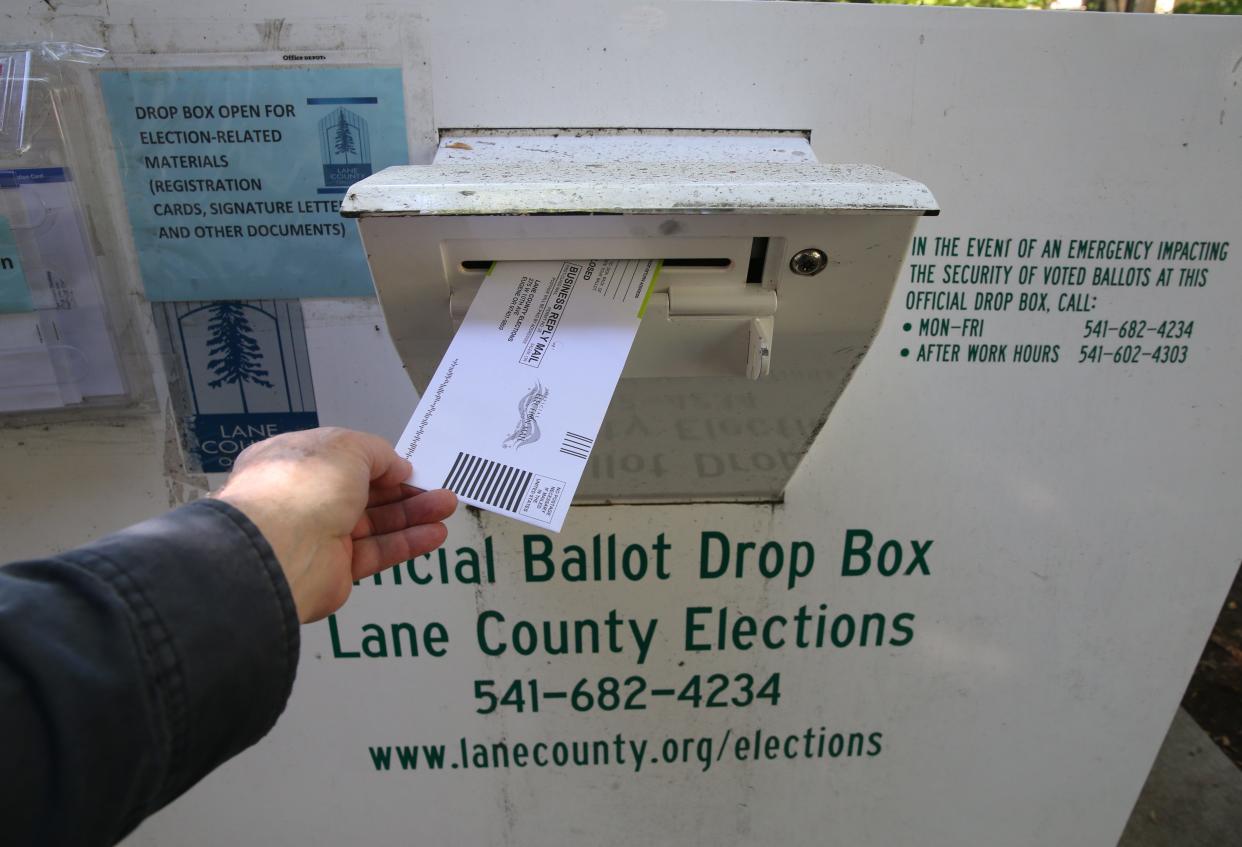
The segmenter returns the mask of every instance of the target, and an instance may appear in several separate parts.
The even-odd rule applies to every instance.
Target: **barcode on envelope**
[[[534,474],[528,471],[463,452],[459,452],[442,486],[451,490],[459,496],[505,511],[516,512],[529,487]]]
[[[566,432],[559,452],[584,460],[588,458],[593,444],[593,439],[582,435],[570,432]]]

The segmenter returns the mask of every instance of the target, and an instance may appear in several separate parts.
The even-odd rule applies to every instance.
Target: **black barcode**
[[[567,432],[564,437],[560,451],[568,455],[583,459],[587,459],[593,444],[593,439],[575,433]]]
[[[459,496],[487,505],[515,513],[530,484],[533,473],[459,451],[456,459],[444,481],[443,487],[451,490]]]

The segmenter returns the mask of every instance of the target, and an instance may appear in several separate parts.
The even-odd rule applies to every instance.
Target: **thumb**
[[[369,482],[377,486],[395,486],[409,479],[413,471],[411,463],[398,455],[387,441],[379,436],[366,433],[356,433],[357,443],[369,468]]]

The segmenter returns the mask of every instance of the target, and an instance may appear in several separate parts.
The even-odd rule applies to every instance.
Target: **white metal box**
[[[819,164],[804,133],[478,130],[444,134],[433,165],[391,167],[351,187],[341,213],[358,218],[375,285],[394,343],[416,387],[423,391],[492,262],[505,260],[654,258],[664,260],[660,276],[578,495],[578,502],[635,502],[779,499],[787,481],[875,336],[918,216],[937,212],[935,200],[924,185],[872,166]]]

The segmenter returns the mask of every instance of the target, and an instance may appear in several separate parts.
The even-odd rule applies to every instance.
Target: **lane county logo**
[[[237,454],[251,443],[284,432],[315,427],[318,423],[300,306],[296,301],[218,301],[214,302],[157,304],[155,313],[175,404],[182,420],[187,452],[203,472],[228,472]]]
[[[370,131],[366,119],[346,108],[338,107],[327,114],[318,122],[318,131],[324,183],[320,193],[342,193],[352,184],[372,174]],[[344,100],[351,102],[374,102],[376,98],[337,98],[337,102]]]
[[[539,380],[518,402],[519,421],[515,429],[502,443],[502,450],[513,446],[515,450],[538,441],[542,435],[537,420],[543,409],[549,393],[547,388]]]

